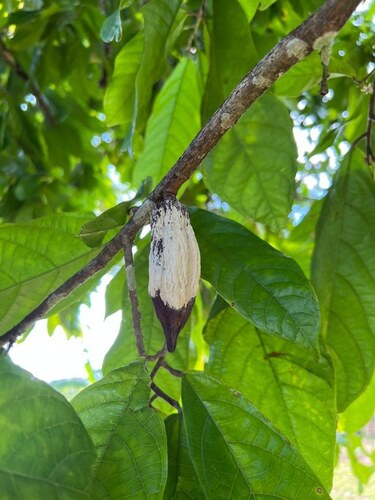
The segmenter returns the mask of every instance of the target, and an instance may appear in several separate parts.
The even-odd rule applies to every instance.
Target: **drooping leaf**
[[[144,18],[144,29],[131,39],[120,52],[116,58],[114,74],[107,90],[104,101],[104,108],[108,124],[112,126],[122,124],[129,129],[128,136],[129,147],[138,120],[142,123],[145,118],[149,105],[153,85],[158,79],[163,66],[166,43],[174,20],[182,0],[152,0],[146,4],[142,10]]]
[[[375,411],[375,376],[373,375],[370,383],[366,389],[343,413],[339,415],[339,429],[353,434],[361,430],[371,419],[374,415]]]
[[[99,250],[91,250],[76,236],[79,232],[82,225],[89,220],[90,216],[75,214],[58,214],[34,220],[30,223],[4,224],[0,225],[0,316],[1,322],[0,333],[3,334],[34,309],[48,295],[96,255]],[[77,288],[76,295],[81,292]]]
[[[196,210],[191,212],[191,221],[200,247],[202,263],[202,277],[211,283],[218,293],[240,313],[262,331],[276,335],[318,353],[319,313],[318,304],[313,290],[300,268],[294,261],[279,252],[242,226],[232,221],[203,210]]]
[[[224,0],[214,0],[213,5],[212,25],[210,30],[210,50],[208,79],[202,105],[203,121],[207,121],[248,71],[255,65],[257,58],[255,48],[252,40],[247,17],[242,6],[235,0],[230,1]],[[257,4],[253,1],[253,5],[248,7],[247,14],[251,14],[253,8],[257,9]]]
[[[337,375],[338,408],[341,412],[363,391],[371,380],[375,363],[375,323],[373,293],[375,286],[375,186],[361,152],[354,149],[345,159],[335,179],[322,210],[318,225],[312,264],[312,278],[321,305],[323,334],[332,353]]]
[[[336,418],[334,380],[333,370],[330,362],[325,355],[318,362],[307,358],[305,352],[287,342],[262,333],[232,309],[228,307],[208,322],[205,331],[205,337],[210,345],[210,355],[205,370],[208,374],[239,391],[253,404],[281,431],[298,450],[328,490],[331,489],[334,463]]]
[[[1,381],[0,392],[0,430],[1,434],[0,447],[0,474],[1,496],[5,498],[34,498],[89,499],[85,491],[90,481],[92,465],[95,459],[95,452],[93,444],[80,419],[65,398],[45,383],[36,379],[28,372],[14,365],[4,354],[0,352],[0,373]]]
[[[201,487],[192,462],[188,446],[185,428],[182,415],[173,414],[169,416],[165,421],[168,443],[168,479],[164,493],[163,500],[167,500],[189,498],[196,500],[205,500],[205,496]]]
[[[100,36],[103,41],[107,43],[113,42],[114,38],[116,42],[121,41],[122,35],[122,24],[121,20],[120,11],[119,9],[112,14],[107,18],[105,20],[100,31]]]
[[[137,363],[114,371],[101,380],[82,390],[71,402],[89,433],[96,447],[98,456],[93,471],[93,478],[89,488],[90,498],[101,499],[105,497],[116,498],[149,498],[154,500],[163,498],[163,492],[167,477],[167,445],[164,424],[160,416],[147,406],[150,394],[149,385],[149,378],[142,363]]]
[[[192,61],[184,57],[166,82],[163,88],[157,97],[147,126],[144,150],[134,168],[133,175],[134,186],[138,184],[146,176],[151,176],[155,185],[173,165],[197,133],[200,127],[200,111],[201,92],[199,82],[198,66]]]
[[[107,88],[103,103],[108,125],[111,126],[121,124],[129,126],[133,118],[136,92],[135,83],[137,74],[141,65],[144,46],[144,35],[141,31],[129,41],[118,54],[116,58],[114,71],[111,82]]]
[[[204,168],[205,182],[211,191],[217,194],[244,215],[265,224],[278,231],[284,227],[291,207],[294,192],[296,167],[296,147],[292,132],[292,123],[286,106],[274,96],[265,95],[256,101],[235,126],[225,135],[206,160]]]
[[[181,4],[181,0],[152,0],[143,7],[145,46],[142,62],[136,83],[137,93],[137,120],[143,123],[147,114],[153,86],[160,76],[163,69],[166,55],[167,41],[170,34],[178,11]]]
[[[330,498],[319,480],[297,451],[289,442],[256,408],[237,392],[229,389],[214,379],[200,373],[186,375],[183,381],[182,396],[189,449],[194,465],[207,498],[257,498],[304,499]]]

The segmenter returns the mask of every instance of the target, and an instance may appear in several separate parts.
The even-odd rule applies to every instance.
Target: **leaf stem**
[[[139,303],[136,286],[136,280],[133,256],[132,251],[132,241],[127,238],[124,242],[124,252],[125,268],[127,281],[128,293],[131,307],[133,328],[136,339],[136,344],[139,357],[145,357],[146,355],[143,338],[141,323],[141,315],[139,307]]]

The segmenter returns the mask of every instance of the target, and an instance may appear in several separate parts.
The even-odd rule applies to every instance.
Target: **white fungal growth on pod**
[[[177,337],[190,315],[198,290],[200,275],[200,251],[190,221],[187,209],[171,196],[155,204],[151,214],[151,230],[152,238],[149,259],[149,281],[148,292],[152,299],[157,316],[162,325],[166,340],[168,351],[172,352],[176,349]]]

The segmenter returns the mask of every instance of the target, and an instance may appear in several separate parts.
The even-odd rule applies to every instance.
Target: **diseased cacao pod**
[[[148,292],[152,299],[157,316],[163,328],[168,351],[172,352],[176,349],[177,336],[189,318],[198,290],[200,275],[200,251],[190,221],[187,209],[173,197],[171,196],[156,203],[151,215],[151,232],[152,238],[149,259],[149,281]]]

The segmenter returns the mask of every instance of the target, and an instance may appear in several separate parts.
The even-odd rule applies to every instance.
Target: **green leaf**
[[[149,103],[151,98],[153,85],[159,78],[164,68],[166,53],[168,39],[181,4],[181,0],[151,0],[143,7],[145,46],[141,67],[136,81],[137,97],[137,119],[142,125],[148,113]]]
[[[317,228],[316,243],[312,264],[312,279],[321,304],[323,334],[332,353],[337,375],[338,407],[340,413],[365,390],[372,377],[375,363],[375,322],[373,296],[375,280],[375,186],[361,151],[355,150],[347,155],[334,181],[323,207]]]
[[[312,89],[318,85],[322,78],[322,64],[319,52],[314,52],[293,66],[279,79],[275,83],[273,87],[276,95],[290,97],[298,97],[303,93]],[[329,79],[345,76],[355,77],[354,72],[350,65],[346,64],[343,58],[332,57],[329,64]]]
[[[144,47],[144,35],[141,31],[129,41],[118,54],[115,61],[115,66],[112,78],[108,86],[105,94],[103,103],[107,124],[111,126],[122,124],[129,126],[133,119],[135,98],[136,94],[135,85],[135,80],[141,65]]]
[[[247,17],[243,9],[236,0],[214,0],[212,23],[210,31],[210,54],[209,61],[210,65],[206,89],[203,101],[203,120],[208,119],[212,115],[243,77],[255,64],[257,60],[256,51],[252,40]]]
[[[104,238],[110,229],[118,228],[124,225],[128,218],[128,212],[133,200],[119,203],[119,204],[107,210],[95,218],[84,224],[81,229],[79,235],[87,246],[94,248],[101,245]]]
[[[316,51],[304,59],[293,66],[279,79],[275,83],[273,87],[276,95],[291,97],[299,97],[304,92],[309,90],[318,85],[322,77],[322,68],[320,56]]]
[[[200,117],[201,91],[199,83],[199,69],[193,61],[183,58],[168,79],[155,101],[154,107],[147,126],[144,150],[134,168],[133,175],[134,186],[138,184],[146,176],[151,176],[155,185],[172,166],[192,140],[200,128]]]
[[[81,226],[91,217],[78,214],[55,214],[55,215],[37,219],[29,223],[7,224],[0,225],[0,317],[1,321],[0,334],[4,333],[21,320],[45,299],[47,295],[57,288],[97,254],[98,250],[89,250],[77,236]]]
[[[151,186],[152,182],[151,177],[146,177],[141,180],[139,184],[140,187],[135,195],[131,200],[120,203],[102,213],[98,216],[83,225],[79,235],[88,247],[96,247],[101,245],[109,230],[120,228],[127,222],[129,210],[136,202],[145,198],[151,191]]]
[[[71,402],[92,438],[98,454],[89,491],[91,499],[116,498],[138,498],[161,499],[167,478],[167,445],[163,419],[147,406],[150,394],[149,379],[142,363],[136,363],[112,372],[102,379],[81,391]]]
[[[251,22],[258,8],[258,3],[260,3],[256,0],[238,0],[239,5],[240,4],[246,15],[248,23],[249,22]]]
[[[146,4],[142,10],[144,18],[144,30],[131,39],[119,53],[116,58],[113,76],[105,94],[104,107],[108,125],[112,126],[122,124],[128,128],[128,149],[131,148],[131,142],[135,127],[138,122],[142,124],[147,115],[153,86],[160,76],[165,58],[166,44],[171,28],[182,0],[152,0]]]
[[[297,153],[292,131],[292,123],[286,106],[274,96],[264,95],[247,111],[234,128],[225,135],[209,156],[204,165],[205,183],[212,192],[216,193],[225,201],[244,215],[257,221],[268,225],[274,230],[279,231],[284,228],[291,206],[295,187],[296,159]]]
[[[316,225],[324,200],[320,199],[313,202],[308,212],[299,224],[291,229],[288,238],[280,238],[278,242],[279,244],[278,248],[285,253],[294,259],[302,269],[306,276],[309,277],[311,268],[311,259],[314,247],[315,239],[315,231]]]
[[[271,5],[277,1],[278,0],[259,0],[260,3],[259,10],[265,10],[271,6]]]
[[[95,451],[91,440],[76,413],[64,397],[45,383],[34,378],[26,371],[12,364],[8,357],[0,353],[0,376],[2,382],[0,388],[0,430],[1,434],[0,447],[0,481],[2,498],[36,498],[83,499],[88,497],[85,491],[91,476],[91,468],[95,458]]]
[[[375,376],[373,376],[371,382],[363,393],[346,409],[344,413],[339,416],[339,428],[349,433],[355,433],[359,431],[373,418],[375,411]]]
[[[330,498],[318,479],[297,451],[281,433],[250,403],[236,391],[230,390],[219,382],[201,373],[187,375],[183,382],[182,396],[189,449],[194,465],[207,498],[258,498],[303,499]]]
[[[205,370],[208,374],[239,391],[253,404],[281,431],[298,450],[329,491],[332,485],[333,468],[336,437],[336,413],[333,369],[329,360],[325,355],[318,361],[308,359],[304,351],[283,340],[262,333],[232,309],[228,307],[208,322],[205,331],[205,337],[210,345],[210,355]]]
[[[107,43],[112,42],[115,38],[116,42],[121,41],[122,35],[122,25],[120,11],[118,8],[113,14],[106,18],[104,22],[100,31],[100,36],[103,41]]]
[[[105,295],[105,317],[107,317],[121,309],[123,304],[123,297],[125,282],[125,270],[122,266],[109,283],[106,288]]]
[[[163,500],[168,500],[184,498],[198,500],[205,500],[205,496],[201,487],[199,481],[192,463],[188,447],[186,432],[182,415],[173,414],[169,416],[165,421],[168,443],[168,479],[164,493]]]
[[[191,213],[191,221],[200,247],[202,263],[202,277],[211,283],[218,293],[240,313],[262,331],[278,336],[318,353],[319,315],[318,304],[313,290],[300,268],[293,260],[285,256],[239,224],[203,210],[196,210]]]

